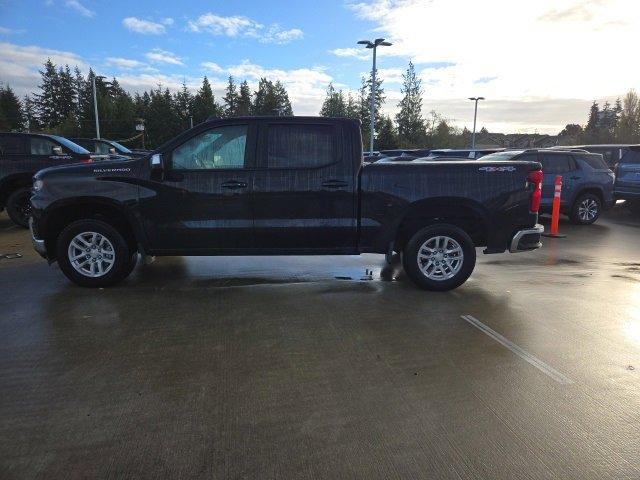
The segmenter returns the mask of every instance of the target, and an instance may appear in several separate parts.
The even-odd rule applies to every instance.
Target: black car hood
[[[74,164],[51,167],[41,170],[35,174],[34,179],[38,179],[43,180],[47,178],[64,176],[71,177],[86,177],[90,178],[111,177],[124,177],[135,176],[139,169],[141,162],[137,159],[119,159],[117,160],[107,160],[83,164]]]

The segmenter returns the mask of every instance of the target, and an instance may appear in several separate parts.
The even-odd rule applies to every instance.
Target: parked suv
[[[606,164],[613,170],[630,146],[629,144],[602,144],[600,145],[591,145],[569,146],[552,147],[555,149],[565,149],[563,150],[579,149],[587,151],[591,153],[597,153],[603,155],[603,158]]]
[[[90,152],[78,145],[63,137],[54,135],[0,132],[0,212],[5,208],[12,222],[27,228],[30,211],[29,199],[33,175],[38,171],[48,167],[74,163],[91,163]]]
[[[541,213],[551,213],[554,191],[554,183],[557,175],[562,176],[561,212],[567,215],[574,224],[592,224],[597,220],[603,209],[609,209],[614,203],[613,193],[615,176],[603,159],[602,155],[576,149],[571,150],[551,149],[511,150],[488,155],[482,158],[483,161],[514,160],[539,161],[542,165],[544,176],[542,188]]]
[[[148,152],[146,151],[133,151],[117,142],[112,140],[102,139],[78,138],[71,138],[70,140],[91,152],[100,155],[102,155],[136,157],[145,156]]]
[[[615,198],[626,200],[627,205],[634,211],[640,213],[640,145],[629,146],[617,165],[616,169]]]

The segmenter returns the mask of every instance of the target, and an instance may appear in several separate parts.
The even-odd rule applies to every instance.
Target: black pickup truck
[[[134,268],[138,252],[148,255],[295,255],[381,253],[401,252],[405,272],[420,287],[432,290],[449,290],[463,284],[475,268],[476,247],[485,247],[484,253],[528,251],[540,247],[541,226],[537,224],[542,172],[538,162],[403,162],[363,165],[359,122],[346,119],[303,117],[255,117],[207,121],[176,137],[145,158],[99,164],[60,167],[43,170],[34,176],[31,228],[35,249],[51,262],[57,260],[63,272],[77,284],[92,287],[111,285],[125,278]]]

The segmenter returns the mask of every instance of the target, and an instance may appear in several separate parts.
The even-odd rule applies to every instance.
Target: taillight
[[[538,170],[536,171],[530,171],[528,174],[527,179],[529,183],[533,184],[534,189],[533,190],[530,197],[530,212],[534,213],[538,213],[540,208],[541,198],[541,188],[544,176],[542,170]]]
[[[80,155],[79,157],[79,161],[82,163],[92,163],[92,160],[90,155]]]

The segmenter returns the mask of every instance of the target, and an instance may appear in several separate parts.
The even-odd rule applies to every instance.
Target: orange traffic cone
[[[552,207],[552,211],[551,228],[549,233],[543,233],[543,235],[547,237],[558,238],[564,238],[567,236],[558,233],[559,226],[560,204],[561,200],[562,180],[562,175],[557,175],[555,179],[554,186],[555,186],[553,202]]]

